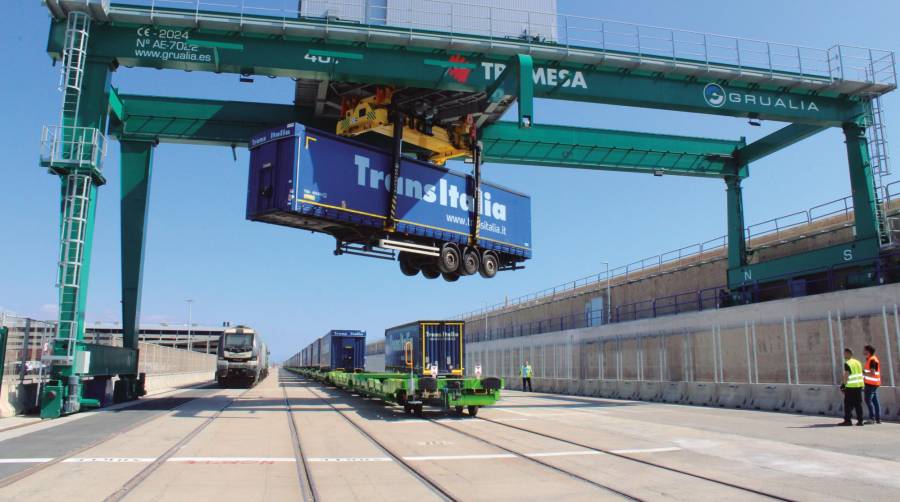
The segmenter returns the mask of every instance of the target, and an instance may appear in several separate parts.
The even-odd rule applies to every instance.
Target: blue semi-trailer
[[[319,340],[320,354],[318,366],[321,370],[327,371],[342,370],[348,372],[364,371],[365,367],[366,332],[357,330],[332,330]]]
[[[291,360],[290,363],[298,367],[322,372],[335,371],[357,372],[365,370],[366,332],[358,330],[331,330],[325,335],[312,342],[299,353],[299,361]]]
[[[464,371],[464,323],[460,321],[418,321],[390,328],[385,331],[385,369],[389,371],[411,372],[420,375],[430,375],[433,369],[438,375],[462,375]]]
[[[531,257],[531,208],[529,196],[486,182],[481,181],[479,201],[475,201],[475,178],[406,156],[402,158],[397,182],[395,215],[390,219],[392,154],[369,145],[294,123],[258,134],[250,142],[251,159],[248,184],[247,219],[331,234],[336,240],[335,254],[354,254],[393,259],[396,251],[402,273],[412,276],[420,273],[431,279],[442,276],[449,281],[477,273],[490,279],[497,271],[522,268],[522,263]]]

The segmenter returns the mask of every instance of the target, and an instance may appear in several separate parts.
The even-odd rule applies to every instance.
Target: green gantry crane
[[[47,52],[62,64],[63,105],[58,126],[44,129],[42,163],[61,178],[61,231],[59,277],[59,324],[51,356],[51,380],[42,392],[42,416],[53,417],[98,404],[92,392],[118,374],[117,399],[132,399],[142,392],[137,371],[137,337],[148,190],[155,146],[170,142],[243,147],[257,131],[295,121],[334,131],[348,102],[376,95],[379,88],[391,87],[394,103],[427,109],[437,125],[450,125],[463,116],[474,117],[486,162],[715,178],[725,181],[728,219],[728,286],[735,301],[746,301],[758,285],[837,269],[864,270],[875,267],[890,236],[876,188],[876,175],[886,172],[887,162],[879,96],[896,89],[894,52],[838,46],[823,50],[733,38],[561,16],[550,37],[496,35],[493,28],[475,35],[448,28],[374,25],[330,19],[303,19],[296,12],[253,9],[240,1],[225,12],[204,11],[205,3],[193,0],[168,9],[159,1],[127,6],[102,0],[43,0],[52,16]],[[850,242],[765,262],[748,263],[741,186],[752,162],[834,126],[844,131],[855,213],[855,238]],[[107,135],[117,138],[121,150],[122,306],[124,348],[93,346],[83,343],[83,323],[97,188],[104,183],[101,166]],[[539,124],[532,107],[535,98],[619,105],[785,122],[787,126],[755,142]],[[114,70],[134,67],[236,74],[248,82],[255,76],[288,77],[297,81],[295,105],[123,94],[109,84]],[[518,106],[518,122],[500,122],[499,117],[515,102]],[[629,43],[607,39],[626,30]]]

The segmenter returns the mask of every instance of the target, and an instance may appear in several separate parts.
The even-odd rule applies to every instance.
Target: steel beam
[[[745,143],[740,141],[700,138],[632,132],[544,125],[523,129],[513,122],[501,122],[484,127],[481,140],[484,144],[484,161],[488,162],[588,169],[706,177],[747,176],[747,167],[736,168],[732,154]]]
[[[113,119],[110,129],[110,134],[121,139],[228,146],[246,146],[251,136],[259,131],[297,121],[311,126],[333,130],[334,121],[316,117],[307,110],[290,105],[146,96],[120,95],[124,118],[120,120]]]
[[[740,162],[744,164],[749,164],[807,138],[827,129],[825,126],[797,123],[782,128],[738,150],[736,155]]]
[[[479,52],[452,52],[414,45],[401,50],[392,45],[370,43],[363,45],[346,41],[296,38],[194,28],[155,26],[151,31],[146,26],[114,23],[96,26],[91,36],[93,54],[116,59],[123,66],[144,67],[260,75],[482,92],[503,75],[510,56],[492,52],[488,44]],[[853,120],[866,111],[859,98],[836,94],[824,95],[755,83],[718,81],[682,74],[644,71],[639,67],[629,70],[602,65],[602,56],[593,64],[567,62],[562,59],[535,59],[533,71],[534,97],[600,103],[833,126]],[[54,20],[47,50],[57,58],[61,50],[63,26]],[[467,69],[445,79],[448,69],[435,61],[467,65]],[[214,51],[214,44],[240,44],[243,50]],[[315,55],[320,53],[337,54],[324,58]]]
[[[747,176],[746,167],[736,171],[730,156],[745,143],[738,141],[544,125],[522,130],[515,122],[502,122],[487,126],[481,131],[485,146],[485,161],[493,162],[606,170],[716,177],[730,175]],[[264,129],[298,121],[328,130],[333,129],[333,121],[317,119],[310,113],[289,105],[127,95],[121,95],[125,119],[111,125],[111,133],[121,138],[171,142],[245,146],[252,135]]]
[[[728,241],[727,246],[728,270],[740,269],[746,265],[747,261],[745,227],[741,182],[740,177],[726,177],[727,219],[727,235]]]
[[[785,281],[794,277],[801,277],[848,267],[871,267],[879,257],[879,244],[877,238],[857,239],[849,242],[745,266],[727,271],[729,288],[734,292],[740,289],[775,281]]]
[[[120,144],[121,156],[121,248],[123,347],[130,349],[138,349],[138,342],[144,249],[147,227],[147,215],[153,154],[156,143],[146,141],[122,140]],[[127,373],[137,373],[137,367]]]

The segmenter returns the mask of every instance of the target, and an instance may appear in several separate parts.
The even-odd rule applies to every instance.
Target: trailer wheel
[[[485,252],[482,258],[479,272],[482,277],[487,278],[493,278],[497,273],[499,266],[499,260],[495,254],[491,252]]]
[[[442,272],[448,274],[456,273],[460,266],[460,253],[456,246],[448,243],[442,246],[438,260],[438,269]]]
[[[481,264],[481,260],[478,251],[474,249],[467,248],[463,255],[459,273],[466,276],[473,275],[478,272]]]
[[[405,404],[404,407],[404,411],[407,415],[411,414],[413,409],[411,405]]]
[[[437,268],[437,267],[433,265],[428,265],[430,266],[425,266],[421,268],[422,275],[429,279],[435,279],[441,276],[441,272]]]
[[[422,417],[423,415],[423,405],[421,404],[416,404],[414,408],[414,413],[416,417]]]
[[[448,282],[456,282],[460,277],[460,275],[456,273],[442,273],[443,278]]]
[[[462,406],[456,406],[455,409],[456,414],[459,415],[463,415],[464,407]]]
[[[414,264],[412,259],[407,253],[401,252],[399,256],[399,264],[401,272],[406,276],[416,276],[420,271],[418,267]]]
[[[477,417],[478,407],[474,405],[469,405],[468,408],[468,413],[470,417]]]

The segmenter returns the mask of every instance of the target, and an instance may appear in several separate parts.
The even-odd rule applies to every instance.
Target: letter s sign
[[[845,261],[851,261],[853,258],[853,250],[851,249],[845,249],[842,254],[844,262]]]

